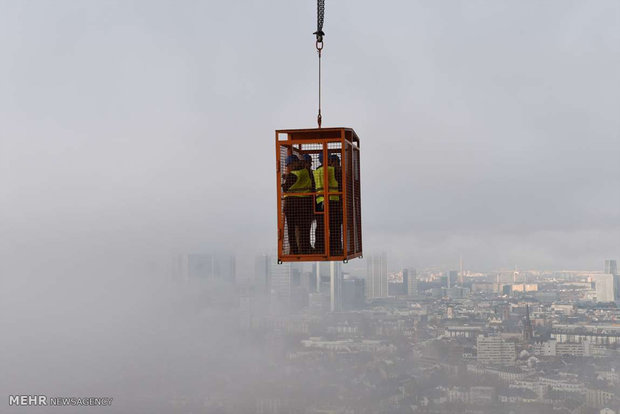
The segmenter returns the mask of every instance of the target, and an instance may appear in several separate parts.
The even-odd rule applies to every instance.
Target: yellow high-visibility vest
[[[310,197],[307,195],[302,195],[290,194],[293,193],[310,193],[312,185],[311,179],[307,169],[303,169],[290,171],[297,177],[296,182],[285,192],[285,197],[289,196],[298,197]]]
[[[323,166],[317,168],[313,173],[315,181],[316,191],[318,193],[324,192],[323,187],[324,189],[324,177]],[[335,170],[333,166],[328,166],[328,186],[330,192],[338,192],[338,183],[335,177]],[[317,194],[316,200],[317,204],[324,202],[324,194]],[[330,201],[339,201],[339,195],[330,195]]]

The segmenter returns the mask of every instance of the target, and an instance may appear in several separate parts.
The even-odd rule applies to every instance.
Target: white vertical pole
[[[330,260],[330,308],[331,312],[335,312],[335,269],[334,262]]]
[[[316,292],[319,293],[320,291],[320,262],[316,262]]]

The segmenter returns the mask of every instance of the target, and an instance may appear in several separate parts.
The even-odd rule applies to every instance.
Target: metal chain
[[[323,0],[317,0],[317,32],[315,33],[317,36],[317,41],[322,41],[322,37],[324,34],[322,30],[323,28],[324,18],[325,4],[324,6],[325,1]]]
[[[323,37],[325,34],[323,31],[324,15],[325,5],[324,7],[325,0],[317,0],[317,31],[312,34],[316,34],[316,47],[318,54],[319,61],[318,62],[319,66],[318,79],[318,99],[318,114],[317,119],[318,127],[321,128],[322,119],[321,110],[321,52],[323,48]]]
[[[323,36],[323,20],[325,20],[325,0],[317,0],[316,5],[316,31],[322,34]]]

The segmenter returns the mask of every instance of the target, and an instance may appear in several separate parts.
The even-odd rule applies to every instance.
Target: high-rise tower
[[[609,260],[605,260],[605,273],[608,274],[617,275],[618,273],[616,260],[608,259]]]
[[[382,254],[374,255],[367,257],[367,271],[365,284],[366,292],[366,297],[369,299],[388,297],[387,263],[387,255],[383,252]]]
[[[411,296],[417,296],[418,292],[418,286],[417,273],[416,269],[412,268],[402,270],[403,276],[403,282],[405,290],[406,295]]]
[[[236,260],[234,255],[224,254],[215,254],[193,253],[179,256],[177,262],[177,271],[184,280],[194,281],[198,280],[203,281],[220,281],[234,284],[236,276]]]
[[[533,330],[530,317],[529,309],[529,305],[526,304],[526,313],[523,324],[523,341],[527,343],[531,341],[533,337]]]
[[[339,262],[316,262],[313,266],[314,272],[316,276],[316,292],[322,292],[329,291],[330,303],[330,310],[333,312],[342,310],[342,283],[343,279],[342,264]]]
[[[255,258],[254,277],[254,283],[256,287],[257,293],[264,295],[268,295],[271,291],[271,272],[272,266],[275,266],[275,260],[272,256],[264,254],[266,255],[260,255]]]

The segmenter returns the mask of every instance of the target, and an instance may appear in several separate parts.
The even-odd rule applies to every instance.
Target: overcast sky
[[[237,249],[238,256],[276,249],[274,129],[314,127],[317,101],[317,64],[312,33],[317,25],[315,1],[0,1],[0,224],[3,273],[41,274],[52,269],[84,269],[119,257],[139,263],[159,260],[177,252]],[[600,269],[604,258],[620,258],[620,5],[617,0],[574,1],[338,1],[326,3],[323,100],[324,126],[354,127],[361,139],[365,252],[384,250],[398,263],[418,266],[455,264],[462,253],[467,267],[485,269],[507,266]]]

